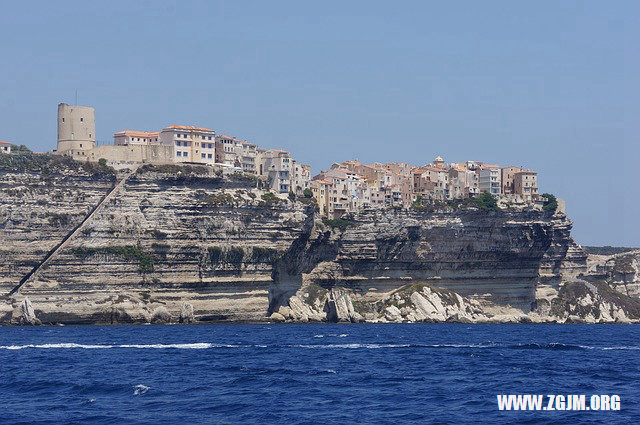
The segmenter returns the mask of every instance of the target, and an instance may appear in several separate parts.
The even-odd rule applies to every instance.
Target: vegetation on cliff
[[[74,248],[72,251],[76,257],[84,259],[94,255],[114,255],[122,257],[128,262],[137,262],[139,266],[139,272],[143,274],[152,272],[154,268],[154,258],[143,250],[140,246],[130,245],[125,246],[90,247],[82,247]]]
[[[331,227],[332,228],[337,228],[341,230],[342,231],[346,230],[349,226],[351,226],[355,224],[352,220],[341,218],[337,218],[333,219],[323,218],[322,220],[323,224],[324,224]]]
[[[556,197],[552,194],[548,193],[543,193],[542,197],[546,198],[543,205],[543,210],[545,211],[552,212],[552,213],[556,211],[558,205]]]
[[[452,210],[457,210],[464,206],[475,206],[487,211],[499,211],[500,209],[495,198],[490,194],[484,191],[482,194],[470,198],[446,200],[425,200],[419,194],[410,207],[415,210],[430,212]]]
[[[0,170],[14,172],[27,172],[38,173],[45,178],[54,175],[67,174],[71,173],[76,174],[112,177],[115,175],[115,170],[105,164],[77,161],[67,156],[47,154],[40,154],[34,153],[25,148],[18,150],[14,149],[10,155],[4,155],[0,156]]]

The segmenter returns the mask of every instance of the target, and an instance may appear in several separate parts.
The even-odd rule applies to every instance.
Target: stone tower
[[[74,106],[63,103],[58,105],[58,129],[57,152],[60,153],[70,150],[87,150],[95,147],[95,111],[93,107],[79,106]]]

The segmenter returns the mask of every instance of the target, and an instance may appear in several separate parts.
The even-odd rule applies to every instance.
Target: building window
[[[183,157],[187,157],[188,155],[188,153],[187,152],[183,152]]]
[[[206,156],[206,154],[202,153],[201,155],[201,159],[202,157],[204,159]]]
[[[65,118],[62,118],[62,122],[64,123],[65,122]]]
[[[181,156],[181,152],[179,151],[176,152],[176,153],[179,158]]]
[[[83,144],[80,144],[80,147],[83,147]]]
[[[83,118],[81,116],[80,121],[83,122]]]
[[[212,154],[208,154],[208,158],[211,159],[212,158]]]

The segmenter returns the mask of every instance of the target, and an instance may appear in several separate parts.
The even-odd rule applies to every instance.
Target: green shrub
[[[323,217],[322,221],[324,224],[329,226],[333,228],[337,228],[343,231],[348,227],[355,224],[353,221],[341,218],[332,219],[324,218]]]
[[[290,201],[294,202],[296,199],[295,193],[294,192],[290,190],[288,194],[288,197]]]
[[[235,266],[236,268],[240,268],[244,259],[244,252],[243,248],[233,247],[227,250],[226,251],[219,247],[209,247],[208,250],[209,258],[211,266],[214,267],[220,264],[229,264]]]
[[[206,203],[216,205],[226,205],[235,204],[236,200],[231,194],[227,193],[220,193],[222,194],[217,194],[209,196],[203,200]]]
[[[281,199],[277,197],[274,193],[271,192],[267,192],[262,195],[262,200],[265,205],[276,205],[280,203]]]
[[[311,198],[313,197],[313,193],[311,189],[307,188],[308,189],[304,189],[303,194],[304,198]]]
[[[212,266],[215,266],[220,263],[223,255],[223,252],[221,248],[217,247],[209,247],[208,249],[209,259]]]
[[[242,248],[234,247],[228,250],[225,254],[225,263],[233,265],[237,267],[237,268],[241,267],[244,257],[244,251]]]
[[[143,274],[153,272],[154,260],[152,256],[144,252],[140,246],[128,245],[130,246],[87,247],[74,248],[72,251],[75,256],[83,259],[96,254],[108,254],[121,256],[128,262],[138,262],[139,268],[139,272]]]
[[[258,263],[272,263],[278,259],[278,251],[274,249],[270,248],[254,247],[252,251],[251,261]]]
[[[495,198],[488,192],[484,192],[479,195],[468,199],[467,198],[466,202],[477,206],[484,210],[489,211],[499,211],[500,209]]]
[[[557,199],[553,194],[547,193],[545,193],[541,195],[546,199],[543,204],[543,210],[546,211],[551,212],[555,212],[558,206]]]

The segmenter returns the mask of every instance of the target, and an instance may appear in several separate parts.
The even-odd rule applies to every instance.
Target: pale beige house
[[[292,160],[291,188],[296,196],[303,196],[304,190],[309,188],[309,184],[311,179],[311,169],[310,165],[298,163],[296,160]]]
[[[224,164],[229,166],[241,168],[241,163],[237,155],[237,150],[242,150],[242,141],[236,138],[222,134],[215,136],[215,142],[216,156],[215,163]],[[256,165],[254,160],[254,167]]]
[[[248,173],[255,174],[257,173],[256,165],[258,156],[258,148],[256,144],[250,143],[244,141],[235,144],[235,159],[234,164],[239,164],[243,171]]]
[[[159,138],[160,144],[173,147],[174,153],[174,162],[184,162],[201,163],[213,165],[215,162],[215,132],[207,128],[192,126],[183,126],[173,125],[164,128],[160,133]]]
[[[318,211],[322,216],[329,217],[330,215],[330,193],[332,190],[332,182],[322,179],[318,179],[310,181],[310,188],[317,203],[318,207]]]
[[[272,149],[264,151],[259,157],[260,161],[258,168],[259,175],[267,180],[269,189],[279,193],[288,193],[291,188],[292,159],[289,152],[283,150]]]
[[[524,170],[523,168],[514,166],[510,166],[501,168],[501,176],[502,194],[507,195],[515,194],[514,189],[514,180],[515,174]]]
[[[532,201],[538,199],[538,193],[537,172],[530,170],[524,170],[517,172],[514,176],[514,194],[521,196],[525,201]]]

